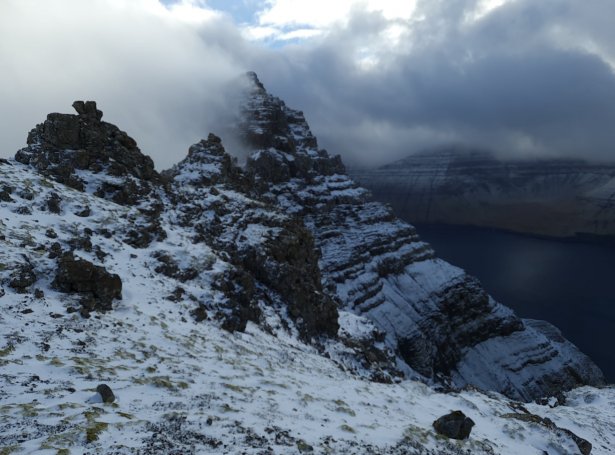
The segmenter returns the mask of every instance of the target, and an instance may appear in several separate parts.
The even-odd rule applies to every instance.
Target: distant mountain
[[[13,159],[0,162],[0,437],[1,453],[106,453],[177,454],[216,453],[292,454],[299,453],[389,454],[590,453],[603,453],[615,444],[613,417],[615,391],[605,386],[601,370],[547,322],[520,319],[490,297],[477,281],[437,257],[411,226],[396,219],[385,205],[368,201],[368,193],[347,177],[341,160],[320,149],[302,114],[268,93],[252,73],[238,130],[252,151],[243,169],[226,151],[219,137],[212,134],[189,148],[186,158],[160,174],[127,133],[104,121],[94,102],[75,102],[76,115],[52,113],[29,133],[28,144]],[[454,441],[440,435],[432,422],[453,410],[461,410],[476,423],[468,440]]]
[[[615,236],[615,164],[595,164],[579,160],[560,159],[522,160],[499,160],[488,152],[458,147],[449,147],[418,153],[377,169],[350,171],[351,176],[371,191],[376,199],[391,204],[397,213],[416,223],[444,223],[492,227],[527,233],[560,237],[591,235]]]

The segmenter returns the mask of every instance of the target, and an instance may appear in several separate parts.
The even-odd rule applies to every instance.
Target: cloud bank
[[[263,2],[245,0],[225,9],[229,2],[188,0],[161,3],[156,0],[47,0],[4,0],[0,6],[0,36],[1,156],[11,156],[25,141],[26,133],[50,111],[69,111],[73,99],[96,99],[108,119],[136,138],[144,152],[152,155],[160,169],[182,159],[188,146],[212,130],[219,131],[232,115],[227,95],[228,83],[247,70],[255,70],[269,91],[305,113],[322,146],[343,156],[350,165],[379,165],[429,147],[455,143],[488,148],[511,156],[559,156],[606,160],[615,160],[615,31],[609,18],[615,17],[615,4],[610,0],[420,0],[413,2],[342,1],[336,8],[326,8],[329,2],[274,0]]]
[[[0,144],[3,156],[13,155],[17,149],[23,146],[29,130],[44,119],[48,112],[73,112],[71,105],[74,99],[96,100],[104,113],[103,119],[116,124],[135,138],[143,151],[154,158],[158,167],[166,167],[184,157],[189,145],[207,134],[218,117],[225,115],[226,103],[224,93],[226,84],[247,69],[241,60],[245,43],[236,27],[223,15],[186,4],[169,10],[156,0],[74,0],[3,0],[0,6],[0,115],[2,119]]]

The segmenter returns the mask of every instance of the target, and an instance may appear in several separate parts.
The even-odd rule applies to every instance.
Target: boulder
[[[28,264],[20,264],[12,273],[10,277],[9,286],[19,293],[23,293],[27,292],[27,288],[36,282],[37,278],[33,270],[32,265]]]
[[[82,294],[83,298],[82,303],[88,311],[92,310],[105,311],[110,310],[113,299],[121,299],[122,286],[122,282],[120,278],[117,274],[111,274],[103,267],[95,265],[86,260],[74,257],[72,253],[66,253],[60,259],[56,276],[52,284],[57,289],[62,292]]]
[[[457,410],[450,413],[439,418],[433,422],[433,426],[437,433],[452,439],[462,440],[468,438],[472,429],[475,424],[473,420],[469,418],[461,411]]]
[[[112,403],[114,402],[116,398],[114,394],[109,386],[105,384],[101,384],[96,387],[97,392],[100,394],[103,403]]]

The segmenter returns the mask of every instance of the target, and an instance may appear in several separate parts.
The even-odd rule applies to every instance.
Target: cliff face
[[[244,106],[243,134],[254,150],[247,163],[247,170],[254,180],[261,198],[304,221],[322,254],[320,261],[323,285],[340,300],[343,309],[368,318],[386,333],[387,343],[414,372],[431,379],[456,386],[472,385],[501,392],[515,398],[528,399],[586,382],[598,384],[603,381],[601,372],[589,359],[544,324],[537,324],[517,318],[511,310],[496,302],[481,288],[479,283],[460,269],[435,257],[429,245],[421,241],[412,226],[395,218],[391,210],[382,204],[369,201],[368,192],[356,184],[345,172],[339,159],[320,149],[301,112],[290,109],[280,100],[268,94],[253,74],[255,83]]]
[[[535,234],[563,237],[579,235],[615,235],[615,165],[592,164],[579,160],[526,160],[502,161],[485,152],[451,148],[420,153],[378,169],[352,171],[351,176],[371,191],[376,199],[390,203],[396,212],[418,223],[439,223],[484,226]]]

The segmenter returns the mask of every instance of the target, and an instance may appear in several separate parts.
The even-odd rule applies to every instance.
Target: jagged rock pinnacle
[[[257,87],[262,90],[265,90],[264,86],[260,81],[257,75],[254,71],[249,71],[245,74],[249,81],[250,81]]]
[[[96,101],[82,101],[78,100],[73,102],[72,106],[80,116],[92,117],[99,121],[102,120],[103,112],[97,109]]]

